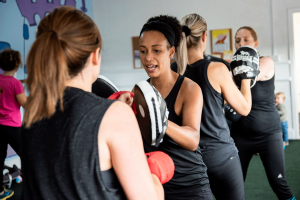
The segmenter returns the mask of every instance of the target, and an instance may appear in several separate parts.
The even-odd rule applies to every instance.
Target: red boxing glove
[[[134,93],[127,91],[121,91],[117,92],[108,97],[108,99],[114,100],[119,98],[120,95],[126,93],[130,93],[130,95],[133,99],[134,95]],[[136,108],[134,101],[133,100],[132,106],[131,106],[133,110],[134,114],[135,114],[137,113]]]
[[[148,153],[144,154],[148,157],[148,163],[150,170],[151,173],[156,175],[159,179],[161,183],[162,184],[166,183],[171,180],[174,174],[175,168],[174,162],[173,161],[170,156],[163,152],[159,151],[157,151]]]

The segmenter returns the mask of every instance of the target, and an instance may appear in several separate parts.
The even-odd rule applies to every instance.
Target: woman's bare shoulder
[[[263,57],[260,59],[260,63],[259,68],[260,74],[258,76],[258,81],[263,81],[271,79],[274,75],[275,71],[274,62],[270,57]]]
[[[260,59],[260,67],[265,67],[274,68],[274,61],[269,57],[263,57],[261,58]]]
[[[186,96],[188,98],[194,94],[198,95],[201,94],[202,94],[201,88],[200,87],[197,83],[190,79],[186,77],[185,77],[183,82],[182,84],[181,91],[182,95]]]

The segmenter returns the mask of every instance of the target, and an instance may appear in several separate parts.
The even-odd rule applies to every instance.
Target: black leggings
[[[285,166],[283,146],[282,133],[265,135],[256,133],[251,135],[250,137],[242,136],[241,132],[240,134],[232,133],[232,137],[238,149],[242,167],[244,180],[246,179],[247,170],[252,157],[254,153],[259,153],[261,159],[263,164],[270,184],[273,190],[277,196],[279,200],[286,200],[292,198],[293,194],[290,189],[287,183],[285,175]],[[260,137],[255,137],[255,135],[260,135]]]
[[[0,125],[0,194],[3,190],[2,186],[1,188],[3,181],[3,176],[2,174],[5,160],[7,153],[7,147],[9,143],[12,148],[13,148],[18,155],[20,155],[21,137],[21,127],[12,127],[8,126]]]
[[[207,172],[212,192],[217,200],[245,200],[244,184],[242,171],[238,154],[237,155],[232,157],[224,163],[223,164],[213,168],[209,168],[209,165],[207,165],[208,169]]]

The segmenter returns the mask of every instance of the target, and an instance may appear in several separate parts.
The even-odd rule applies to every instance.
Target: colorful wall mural
[[[42,19],[56,7],[64,5],[73,6],[80,10],[84,12],[92,18],[93,18],[92,7],[92,0],[8,0],[0,0],[0,14],[1,12],[0,21],[0,50],[9,47],[20,52],[22,56],[23,68],[20,68],[17,73],[17,78],[21,80],[26,78],[26,60],[27,54],[31,46],[35,39],[35,34],[37,26]],[[1,74],[4,71],[0,71]]]
[[[22,59],[23,67],[17,71],[17,79],[21,80],[27,78],[26,71],[26,58],[30,48],[35,39],[36,28],[40,21],[44,17],[54,8],[62,5],[66,5],[73,6],[80,10],[84,12],[92,18],[93,18],[92,7],[92,0],[8,0],[0,0],[0,50],[7,48],[11,48],[17,50],[21,53]],[[7,157],[16,155],[11,147],[9,147]],[[0,69],[0,74],[4,72]]]

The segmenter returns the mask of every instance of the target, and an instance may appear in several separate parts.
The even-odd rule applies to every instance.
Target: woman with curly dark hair
[[[0,52],[0,67],[4,72],[0,77],[0,138],[1,136],[0,143],[0,183],[3,183],[3,178],[2,174],[4,163],[7,153],[7,146],[9,143],[19,156],[20,154],[20,148],[21,126],[21,119],[20,106],[24,106],[27,99],[25,95],[24,90],[22,83],[18,80],[14,78],[14,75],[19,68],[21,64],[21,57],[19,52],[11,49],[5,49]],[[13,191],[4,189],[0,185],[0,199],[7,198],[13,195]]]
[[[171,181],[163,185],[165,194],[165,199],[179,200],[194,199],[207,199],[212,200],[212,196],[204,162],[198,145],[200,137],[200,128],[201,114],[203,102],[201,89],[196,83],[172,71],[170,67],[170,60],[173,57],[181,39],[182,28],[177,19],[170,16],[162,15],[149,19],[140,32],[140,57],[144,68],[149,77],[148,81],[157,89],[165,100],[169,111],[168,124],[165,135],[162,142],[159,147],[150,146],[145,140],[144,145],[145,152],[162,151],[166,153],[173,159],[175,166],[175,173]]]

